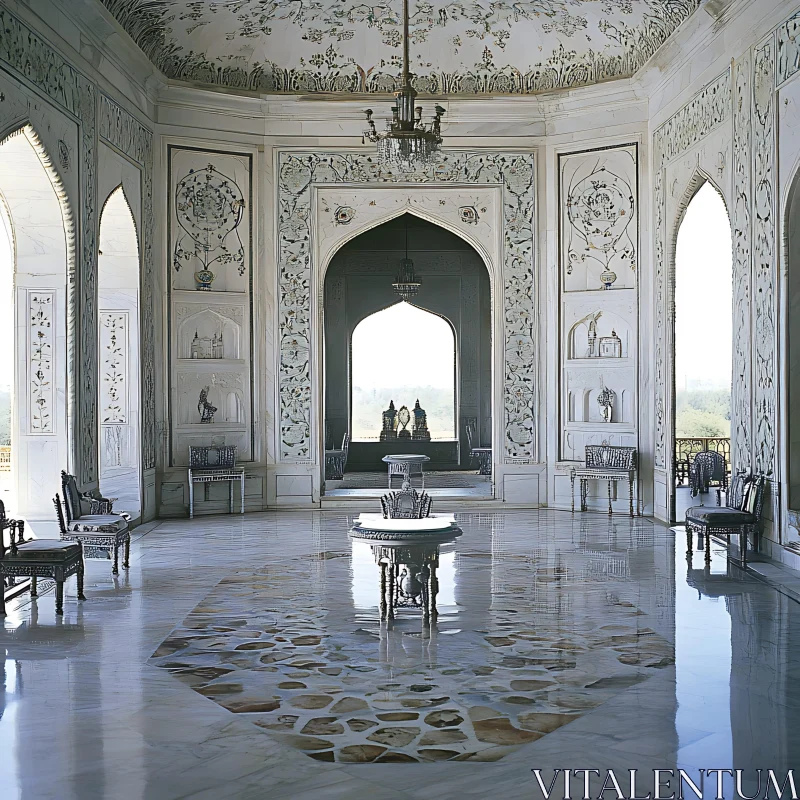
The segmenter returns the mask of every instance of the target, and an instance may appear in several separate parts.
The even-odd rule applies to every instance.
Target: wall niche
[[[198,359],[233,360],[240,360],[240,345],[243,311],[241,307],[199,308],[193,304],[184,306],[179,309],[179,315],[184,317],[178,326],[178,358],[186,360]]]

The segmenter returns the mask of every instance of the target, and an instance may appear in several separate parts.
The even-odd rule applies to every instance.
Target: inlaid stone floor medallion
[[[648,626],[648,616],[615,590],[614,576],[591,561],[507,554],[500,558],[459,543],[441,548],[437,622],[426,630],[419,609],[402,609],[391,626],[381,625],[378,612],[379,572],[367,543],[353,543],[351,550],[331,551],[252,569],[242,569],[221,581],[157,649],[150,662],[165,669],[199,693],[254,724],[254,735],[268,734],[320,761],[348,763],[379,762],[494,761],[551,733],[674,662],[674,646]]]

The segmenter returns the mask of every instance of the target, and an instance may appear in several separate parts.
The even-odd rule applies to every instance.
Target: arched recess
[[[8,360],[0,369],[11,376],[11,466],[13,502],[9,511],[30,521],[52,520],[52,497],[60,488],[60,469],[73,469],[69,408],[75,390],[68,383],[74,320],[74,300],[69,289],[68,275],[73,273],[75,248],[74,225],[64,187],[36,132],[29,123],[6,138],[0,145],[0,192],[10,238],[11,269],[13,274],[13,304],[14,326],[13,346],[5,348]]]
[[[800,306],[800,165],[794,173],[786,199],[784,221],[784,243],[786,263],[786,283],[783,306],[783,333],[785,354],[785,393],[783,397],[784,411],[784,448],[787,492],[784,501],[788,521],[786,543],[800,541],[800,314],[797,310]]]
[[[399,299],[392,287],[404,249],[404,224],[410,220],[409,253],[423,287],[414,300],[414,305],[443,319],[452,328],[456,349],[456,435],[450,440],[446,469],[469,466],[468,425],[474,430],[472,445],[491,446],[494,437],[493,416],[495,401],[492,299],[490,276],[484,258],[466,239],[419,215],[392,215],[389,219],[349,237],[328,264],[322,289],[324,371],[321,407],[325,446],[339,445],[345,431],[352,432],[352,364],[350,347],[354,330],[363,319],[396,305]],[[394,331],[394,344],[381,354],[382,364],[389,364],[404,344],[404,330]],[[357,447],[351,451],[355,472],[373,459]],[[380,432],[381,418],[378,411],[373,426],[376,441]],[[396,403],[412,406],[417,398],[397,398]],[[414,354],[422,361],[426,356],[424,349]],[[421,406],[426,407],[426,397],[420,397]]]
[[[723,192],[706,172],[698,169],[689,182],[678,207],[677,219],[669,240],[668,305],[669,312],[668,381],[670,392],[669,402],[668,461],[670,480],[670,519],[677,520],[677,484],[679,462],[685,465],[687,456],[678,453],[676,442],[677,424],[679,384],[687,388],[685,379],[677,374],[678,351],[687,352],[686,337],[691,337],[692,327],[696,331],[691,348],[700,357],[707,357],[709,375],[718,365],[727,378],[729,436],[720,428],[721,438],[729,438],[735,434],[730,424],[733,358],[732,353],[732,331],[733,309],[732,292],[733,270],[733,249],[730,216]],[[712,292],[708,292],[701,283],[706,276],[702,265],[678,269],[678,258],[683,244],[683,258],[691,258],[691,248],[698,246],[722,248],[724,264],[719,264],[719,277]],[[695,236],[684,227],[689,209],[703,192],[707,228],[701,231],[699,221],[692,219],[692,226],[704,235],[680,243],[681,234]],[[708,448],[723,452],[730,471],[732,446],[711,442]],[[680,306],[690,297],[698,301],[703,298],[704,302],[686,311],[685,326]],[[681,287],[682,301],[678,290],[679,270],[684,281],[695,277],[694,285]],[[698,433],[697,438],[707,438]]]
[[[132,210],[121,184],[108,197],[100,215],[98,246],[98,313],[99,335],[98,381],[100,491],[106,496],[117,498],[117,508],[129,512],[134,520],[141,515],[140,411],[139,304],[140,269],[138,235]]]

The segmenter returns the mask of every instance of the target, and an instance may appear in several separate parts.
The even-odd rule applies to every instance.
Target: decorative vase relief
[[[176,273],[185,267],[195,267],[194,276],[197,290],[210,291],[216,276],[211,267],[233,266],[241,277],[246,272],[245,247],[239,233],[243,218],[245,202],[243,191],[235,180],[217,169],[213,164],[209,163],[204,169],[191,169],[176,183],[174,193],[174,214],[180,229],[175,239],[173,253],[173,265]]]
[[[637,161],[636,150],[635,146],[596,153],[561,156],[561,195],[563,203],[561,229],[565,291],[574,291],[634,287],[637,262],[638,210],[635,194]]]

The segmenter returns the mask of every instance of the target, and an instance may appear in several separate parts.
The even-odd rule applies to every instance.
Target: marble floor
[[[52,593],[11,606],[0,631],[4,665],[0,707],[0,796],[4,798],[271,798],[520,798],[542,798],[531,770],[563,768],[626,771],[683,768],[699,782],[699,769],[741,768],[752,795],[756,768],[786,771],[800,757],[800,732],[791,721],[800,701],[794,652],[800,631],[800,607],[783,583],[730,566],[715,543],[710,570],[698,552],[688,564],[685,539],[646,519],[543,511],[470,513],[457,516],[464,534],[438,554],[438,620],[426,630],[414,608],[401,609],[391,628],[378,620],[378,569],[369,545],[348,539],[350,515],[334,512],[287,512],[166,521],[135,535],[129,571],[114,579],[106,561],[87,562],[86,602],[79,604],[69,583],[63,619],[55,619]],[[581,796],[582,779],[572,779],[573,798]],[[737,796],[726,782],[723,797]],[[646,776],[636,788],[648,792]]]

